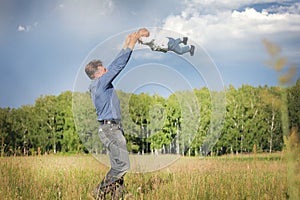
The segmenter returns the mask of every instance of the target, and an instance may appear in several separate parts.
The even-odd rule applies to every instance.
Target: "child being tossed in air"
[[[138,41],[140,44],[149,46],[150,47],[152,51],[158,51],[166,53],[166,52],[171,51],[172,51],[180,55],[189,52],[192,57],[194,55],[195,47],[194,45],[187,45],[188,37],[179,38],[175,39],[171,37],[167,37],[163,39],[165,40],[159,41],[158,41],[155,39],[148,37],[150,36],[150,32],[147,29],[143,28],[144,29],[139,29],[138,34],[142,35],[145,37],[141,37]],[[180,45],[182,42],[184,45],[185,46]]]

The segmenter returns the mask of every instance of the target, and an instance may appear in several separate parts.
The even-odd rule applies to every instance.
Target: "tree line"
[[[257,87],[246,85],[236,88],[230,85],[225,92],[211,91],[205,87],[191,91],[179,91],[172,94],[168,98],[164,98],[157,94],[151,95],[145,93],[139,94],[134,94],[118,91],[122,114],[122,124],[128,144],[128,150],[132,153],[144,154],[153,153],[173,153],[191,156],[210,153],[219,155],[231,153],[242,153],[256,151],[266,152],[281,151],[284,147],[281,117],[282,93],[286,92],[287,96],[289,127],[300,127],[300,78],[295,85],[284,88],[277,86],[261,86]],[[77,153],[82,152],[105,153],[106,149],[102,146],[97,135],[98,124],[93,106],[88,92],[84,93],[66,91],[57,96],[47,95],[37,98],[34,105],[24,105],[18,108],[0,108],[0,150],[1,156],[8,155],[32,155],[48,153],[67,152]],[[205,144],[212,144],[206,149]],[[222,97],[224,101],[217,102]]]

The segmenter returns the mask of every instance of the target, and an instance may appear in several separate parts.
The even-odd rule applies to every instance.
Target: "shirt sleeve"
[[[104,87],[108,86],[125,67],[129,60],[132,53],[132,50],[129,48],[125,48],[127,49],[122,49],[115,59],[113,61],[107,68],[107,72],[101,77],[101,85]]]

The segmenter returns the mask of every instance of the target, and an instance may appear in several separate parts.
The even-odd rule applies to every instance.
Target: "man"
[[[175,39],[171,37],[165,37],[167,38],[159,39],[143,38],[139,39],[139,43],[149,46],[153,51],[160,51],[165,53],[168,51],[172,51],[180,55],[184,54],[189,52],[192,57],[194,55],[195,47],[196,46],[192,45],[188,46],[187,43],[188,39],[187,37],[179,38]],[[139,32],[144,35],[148,35],[147,38],[150,34],[150,32],[146,29],[140,29]],[[186,46],[181,46],[180,44],[182,43]]]
[[[109,171],[98,186],[96,188],[94,192],[94,197],[98,199],[113,191],[113,198],[121,198],[123,191],[124,180],[123,178],[130,166],[130,162],[123,130],[121,124],[121,117],[119,101],[112,82],[124,68],[130,59],[132,52],[137,41],[142,36],[147,36],[139,32],[135,32],[127,36],[123,48],[110,65],[106,69],[100,60],[93,60],[86,65],[85,70],[87,76],[92,80],[89,88],[94,106],[95,106],[98,119],[100,125],[98,134],[102,143],[106,146],[109,152],[111,167]],[[119,191],[114,191],[117,187]]]

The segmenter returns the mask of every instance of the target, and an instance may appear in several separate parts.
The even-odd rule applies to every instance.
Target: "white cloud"
[[[281,7],[277,7],[278,12],[275,12],[275,8],[269,9],[263,9],[259,11],[251,7],[250,3],[275,2],[266,0],[262,1],[254,0],[232,1],[228,0],[219,1],[212,1],[206,0],[204,1],[196,0],[186,2],[187,4],[186,8],[178,15],[171,15],[166,18],[163,28],[172,30],[179,33],[186,35],[209,50],[211,52],[219,52],[219,54],[237,53],[236,58],[244,52],[244,56],[249,56],[249,52],[253,55],[261,53],[256,51],[260,47],[262,38],[270,38],[275,41],[289,41],[291,37],[300,39],[300,11],[299,4],[293,4],[285,7],[285,13]],[[240,7],[244,7],[244,9],[240,11]]]
[[[19,32],[24,31],[27,29],[23,26],[21,25],[20,25],[18,27],[18,31],[21,31]]]
[[[190,0],[186,0],[185,2],[187,7],[190,8],[196,8],[206,13],[209,11],[209,13],[212,13],[212,11],[216,11],[229,10],[237,9],[248,5],[258,4],[271,3],[279,3],[290,2],[290,0],[233,0]]]
[[[272,6],[269,8],[267,8],[268,13],[269,12],[284,13],[299,14],[300,14],[300,3],[296,2],[298,3],[295,3],[289,6]]]
[[[20,25],[17,27],[17,31],[22,32],[27,32],[32,28],[30,26],[26,26]]]

